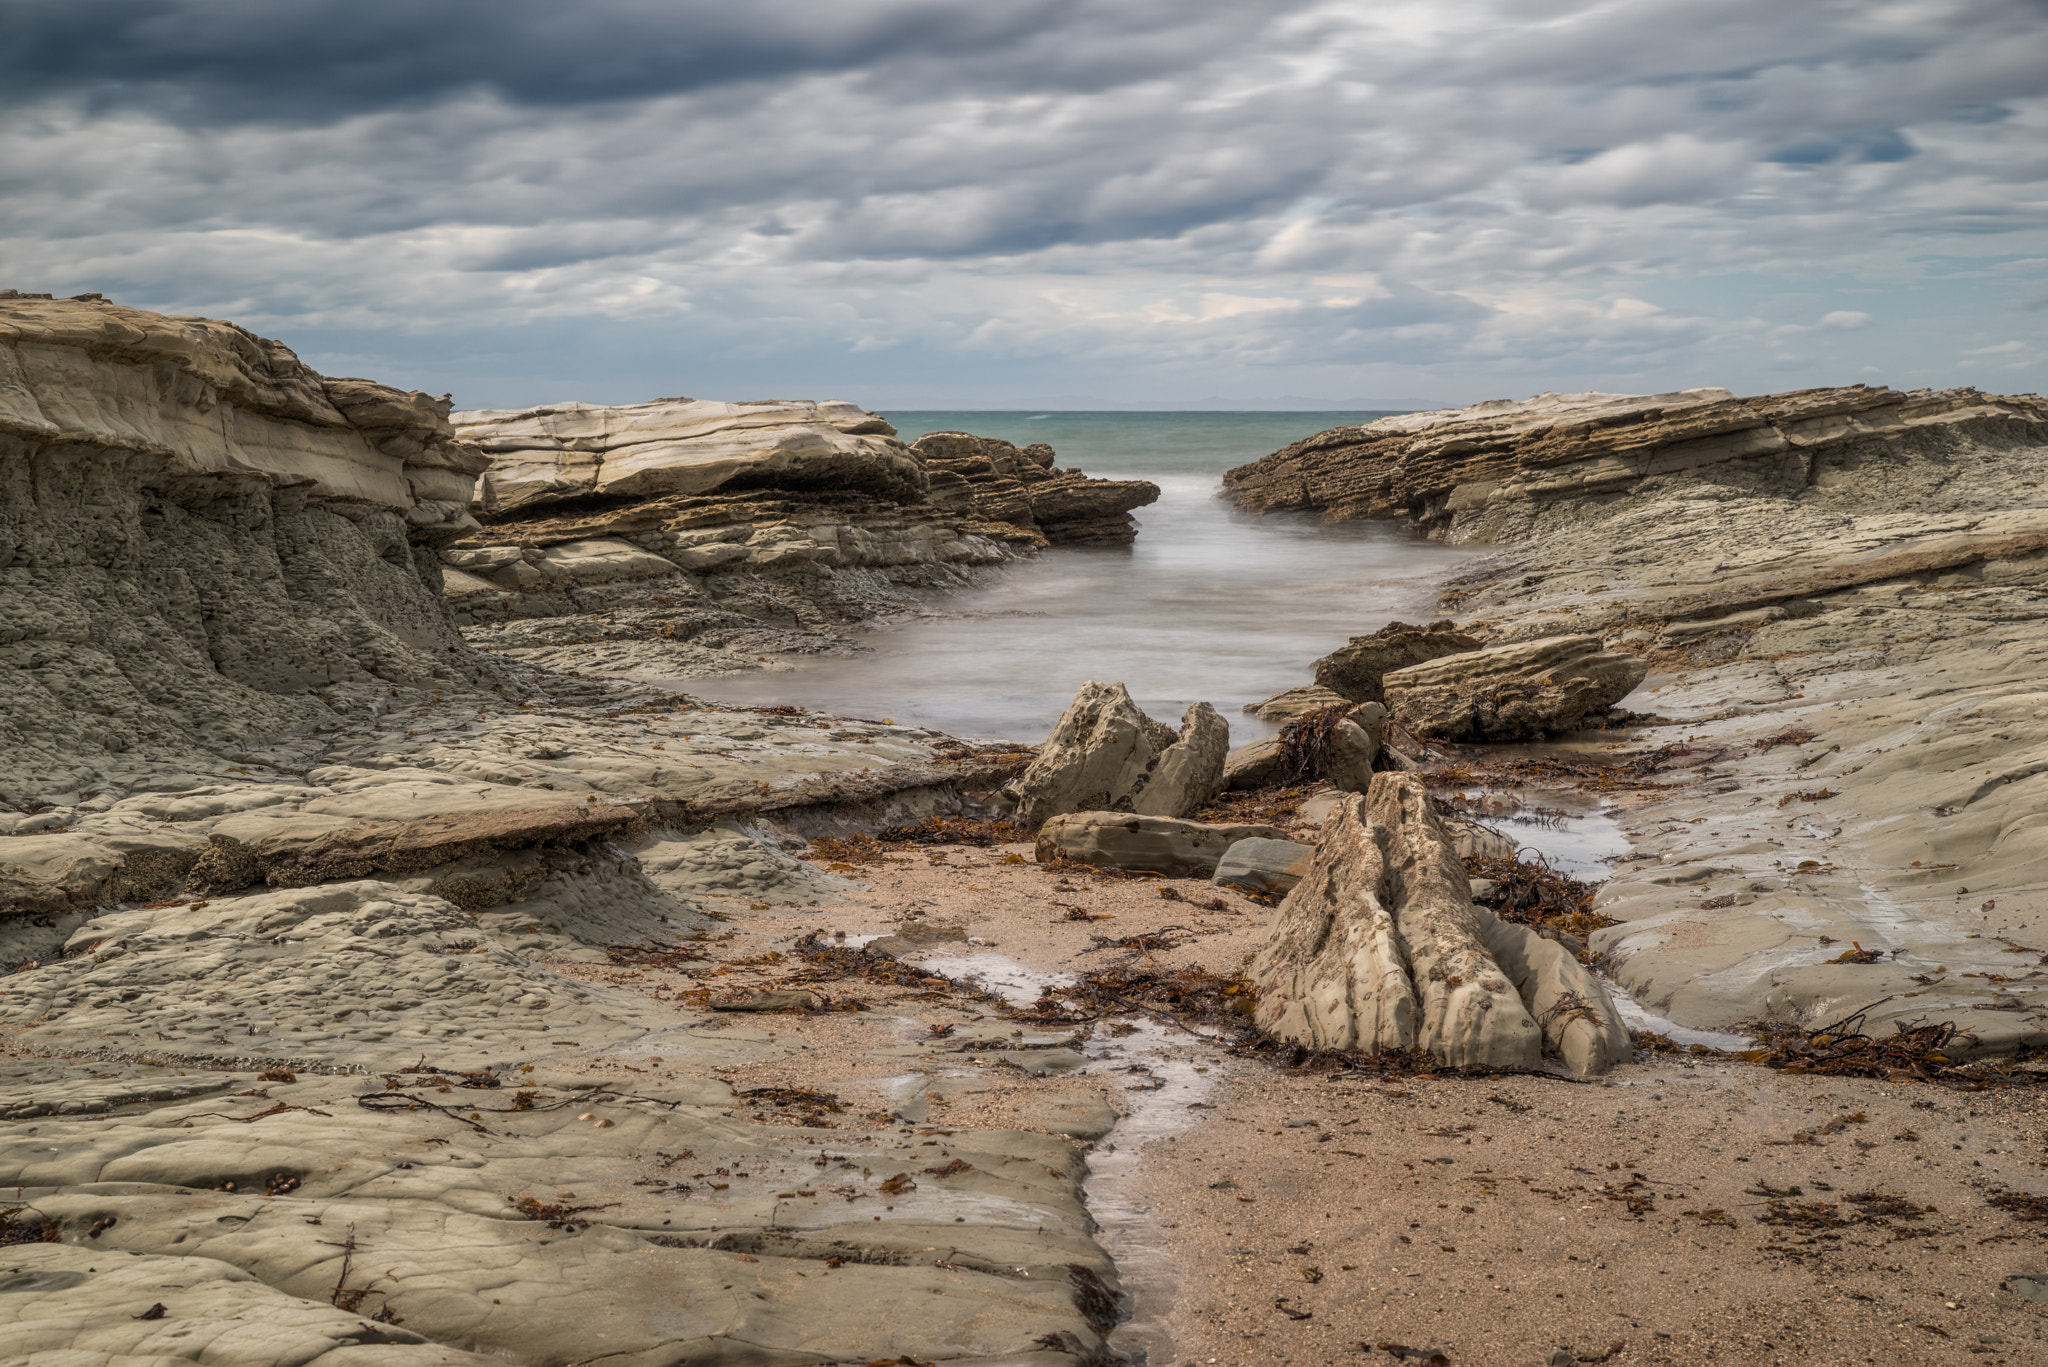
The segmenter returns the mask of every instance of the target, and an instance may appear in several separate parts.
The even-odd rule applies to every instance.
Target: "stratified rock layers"
[[[144,753],[190,752],[196,739],[229,751],[334,720],[334,703],[362,703],[396,686],[489,681],[493,674],[462,645],[440,602],[441,572],[433,548],[474,527],[465,509],[483,455],[453,438],[445,400],[313,372],[284,347],[228,323],[147,313],[94,299],[56,300],[5,292],[0,295],[0,800],[18,801],[85,788]]]
[[[1796,490],[1819,482],[1830,469],[1858,464],[1865,442],[1927,441],[1961,429],[1974,439],[2040,441],[2025,428],[2048,420],[2048,407],[2032,396],[2002,397],[1967,389],[1904,392],[1856,385],[1738,399],[1724,389],[1698,389],[1658,395],[1544,394],[1524,402],[1494,401],[1462,409],[1397,415],[1367,425],[1327,430],[1225,474],[1224,484],[1240,508],[1314,510],[1329,519],[1400,518],[1450,540],[1512,540],[1534,507],[1554,500],[1605,495],[1652,478],[1733,467],[1747,484]]]
[[[1134,540],[1138,530],[1130,512],[1158,500],[1159,486],[1148,482],[1091,479],[1076,470],[1055,468],[1053,448],[1037,443],[1020,449],[1008,441],[949,431],[924,434],[910,448],[930,470],[931,501],[941,506],[1039,531],[1053,545],[1123,545]]]
[[[1373,1051],[1421,1049],[1454,1066],[1536,1068],[1549,1050],[1580,1074],[1601,1072],[1630,1057],[1630,1040],[1606,991],[1561,947],[1476,906],[1452,840],[1433,811],[1423,781],[1410,775],[1380,774],[1366,794],[1344,798],[1329,819],[1307,873],[1284,901],[1250,970],[1260,994],[1254,1019],[1271,1033],[1316,1049]]]
[[[1098,480],[1052,466],[1052,449],[951,432],[929,434],[907,447],[882,417],[841,401],[728,402],[666,399],[622,407],[562,403],[521,410],[480,410],[453,414],[457,429],[490,456],[490,467],[476,486],[475,512],[485,528],[444,552],[451,600],[464,624],[577,614],[663,599],[700,598],[706,583],[749,574],[802,583],[779,594],[794,615],[855,619],[898,587],[957,587],[975,570],[1024,556],[1047,544],[1127,544],[1137,532],[1130,510],[1156,500],[1158,487],[1144,482]],[[685,639],[714,624],[700,613],[675,626]],[[720,608],[748,594],[712,593]]]

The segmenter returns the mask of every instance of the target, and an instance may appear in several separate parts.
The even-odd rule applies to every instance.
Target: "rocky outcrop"
[[[558,663],[565,644],[589,640],[588,617],[605,613],[611,669],[676,677],[758,667],[758,652],[807,653],[841,648],[835,630],[915,605],[917,590],[967,587],[988,569],[1032,555],[1047,544],[1121,544],[1135,534],[1128,510],[1157,498],[1155,485],[1097,480],[1051,466],[1052,451],[955,433],[933,434],[907,447],[885,419],[847,403],[796,401],[737,403],[671,399],[617,408],[577,403],[454,413],[454,428],[490,457],[472,508],[483,525],[442,552],[450,608],[478,642]]]
[[[86,296],[66,301],[2,291],[0,303],[0,799],[20,804],[79,796],[165,760],[257,748],[278,737],[328,726],[403,689],[491,682],[501,677],[464,646],[442,604],[437,548],[474,529],[466,503],[486,457],[453,435],[446,399],[317,374],[283,346],[227,322],[159,315]]]
[[[1285,841],[1285,832],[1262,824],[1209,823],[1110,811],[1086,811],[1052,816],[1038,829],[1034,857],[1043,865],[1065,860],[1097,866],[1158,873],[1173,878],[1206,878],[1214,874],[1226,853],[1243,840]]]
[[[1150,719],[1137,707],[1122,684],[1090,681],[1079,691],[1026,771],[1006,790],[1017,802],[1015,821],[1033,831],[1054,815],[1084,811],[1127,812],[1177,818],[1200,807],[1223,788],[1229,726],[1206,702],[1189,705],[1178,732]]]
[[[1442,620],[1423,628],[1396,621],[1369,635],[1352,637],[1347,645],[1316,661],[1313,668],[1316,687],[1357,703],[1385,703],[1382,678],[1390,672],[1446,656],[1480,649],[1484,642]]]
[[[1604,650],[1599,637],[1569,636],[1538,639],[1453,655],[1392,672],[1383,681],[1393,718],[1416,735],[1438,739],[1489,742],[1527,741],[1574,730],[1604,718],[1608,710],[1643,682],[1649,664],[1638,656]]]
[[[1086,477],[1079,470],[1055,468],[1053,448],[1038,442],[1020,449],[1006,440],[948,431],[923,434],[910,447],[929,470],[931,502],[941,507],[1040,532],[1051,545],[1105,546],[1130,544],[1138,533],[1132,510],[1156,502],[1160,489],[1147,481],[1118,481]]]
[[[2035,396],[1995,396],[1972,389],[1903,392],[1859,385],[1738,398],[1725,389],[1696,389],[1658,395],[1544,394],[1523,402],[1493,401],[1462,409],[1405,414],[1317,434],[1225,475],[1224,485],[1241,508],[1309,510],[1330,518],[1398,518],[1450,540],[1513,540],[1536,504],[1610,495],[1652,478],[1710,472],[1757,487],[1794,491],[1814,485],[1889,445],[1925,446],[1958,434],[1994,440],[2048,441],[2048,406]]]
[[[1367,794],[1346,797],[1325,824],[1309,871],[1282,904],[1250,971],[1260,993],[1254,1017],[1263,1029],[1310,1048],[1369,1052],[1420,1049],[1453,1066],[1534,1069],[1550,1051],[1579,1074],[1598,1073],[1630,1057],[1630,1039],[1605,989],[1558,945],[1476,906],[1449,834],[1433,811],[1424,783],[1409,775],[1381,774]]]

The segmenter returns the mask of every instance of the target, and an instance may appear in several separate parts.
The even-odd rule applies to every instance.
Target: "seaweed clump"
[[[1757,1038],[1761,1046],[1738,1057],[1789,1073],[1877,1078],[1898,1081],[1925,1081],[1966,1090],[2048,1084],[2048,1071],[2029,1064],[2024,1056],[1962,1061],[1953,1055],[1977,1044],[1977,1035],[1950,1022],[1910,1025],[1898,1021],[1891,1036],[1873,1035],[1863,1029],[1868,1009],[1811,1030],[1783,1020],[1759,1020],[1742,1027]]]

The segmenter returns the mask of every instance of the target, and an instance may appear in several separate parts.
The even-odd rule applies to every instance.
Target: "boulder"
[[[1313,1048],[1373,1052],[1421,1049],[1454,1066],[1537,1068],[1547,1048],[1581,1075],[1601,1072],[1630,1056],[1630,1039],[1606,990],[1560,947],[1475,905],[1451,836],[1432,809],[1424,783],[1409,774],[1380,774],[1366,794],[1348,796],[1325,824],[1307,873],[1283,903],[1250,969],[1259,993],[1254,1019],[1268,1032]]]
[[[1257,703],[1245,705],[1244,711],[1264,721],[1282,723],[1292,722],[1305,715],[1354,700],[1318,684],[1289,689]]]
[[[1017,802],[1016,821],[1031,831],[1056,814],[1088,810],[1126,811],[1176,818],[1201,805],[1223,788],[1229,726],[1207,703],[1191,704],[1177,733],[1143,714],[1122,685],[1090,681],[1084,685],[1042,746],[1035,762],[1007,789]]]
[[[1598,719],[1644,680],[1649,665],[1638,657],[1605,651],[1598,636],[1561,636],[1522,642],[1451,656],[1392,672],[1384,682],[1393,717],[1417,736],[1439,739],[1490,742],[1526,741],[1573,730]]]
[[[1315,848],[1287,840],[1253,837],[1237,841],[1224,854],[1211,878],[1213,885],[1229,887],[1264,896],[1284,896],[1306,875]]]
[[[1207,702],[1196,702],[1187,707],[1174,742],[1160,754],[1148,780],[1133,800],[1133,809],[1140,814],[1177,817],[1203,807],[1224,788],[1224,767],[1229,751],[1229,725]]]
[[[1365,703],[1355,708],[1337,724],[1333,731],[1326,777],[1334,787],[1347,792],[1364,792],[1370,784],[1380,747],[1379,734],[1386,717],[1386,709],[1375,703]]]
[[[1065,859],[1097,866],[1154,872],[1170,877],[1210,877],[1232,845],[1250,838],[1285,841],[1285,832],[1266,825],[1197,822],[1111,811],[1093,811],[1055,815],[1039,829],[1035,854],[1040,864]]]
[[[1252,790],[1278,783],[1284,772],[1284,759],[1279,736],[1269,736],[1231,750],[1224,761],[1223,782],[1226,790]]]
[[[1446,656],[1478,650],[1482,644],[1478,639],[1458,631],[1446,620],[1423,628],[1396,621],[1369,635],[1353,637],[1347,645],[1315,662],[1313,669],[1317,687],[1354,702],[1385,703],[1382,681],[1384,674]]]

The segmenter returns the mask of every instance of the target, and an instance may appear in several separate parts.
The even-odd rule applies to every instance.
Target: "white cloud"
[[[1167,382],[1211,393],[1396,386],[1402,393],[1745,382],[1771,345],[1815,349],[1798,381],[1818,383],[1872,358],[1935,372],[1987,331],[2027,334],[1993,285],[2048,257],[2037,208],[2048,188],[2048,32],[2027,1],[1776,0],[1316,1],[1256,7],[1161,0],[1041,0],[994,8],[947,0],[766,0],[757,8],[593,2],[565,25],[558,7],[511,0],[458,44],[395,2],[322,0],[287,12],[241,0],[30,0],[24,9],[113,34],[68,56],[48,30],[0,51],[0,239],[1,283],[229,316],[284,336],[443,337],[480,353],[522,339],[522,374],[547,364],[550,329],[609,330],[644,354],[648,389],[672,393],[678,336],[697,365],[748,357],[764,393],[802,356],[893,357],[999,383],[1025,365],[1106,385]],[[177,7],[241,26],[164,27]]]

